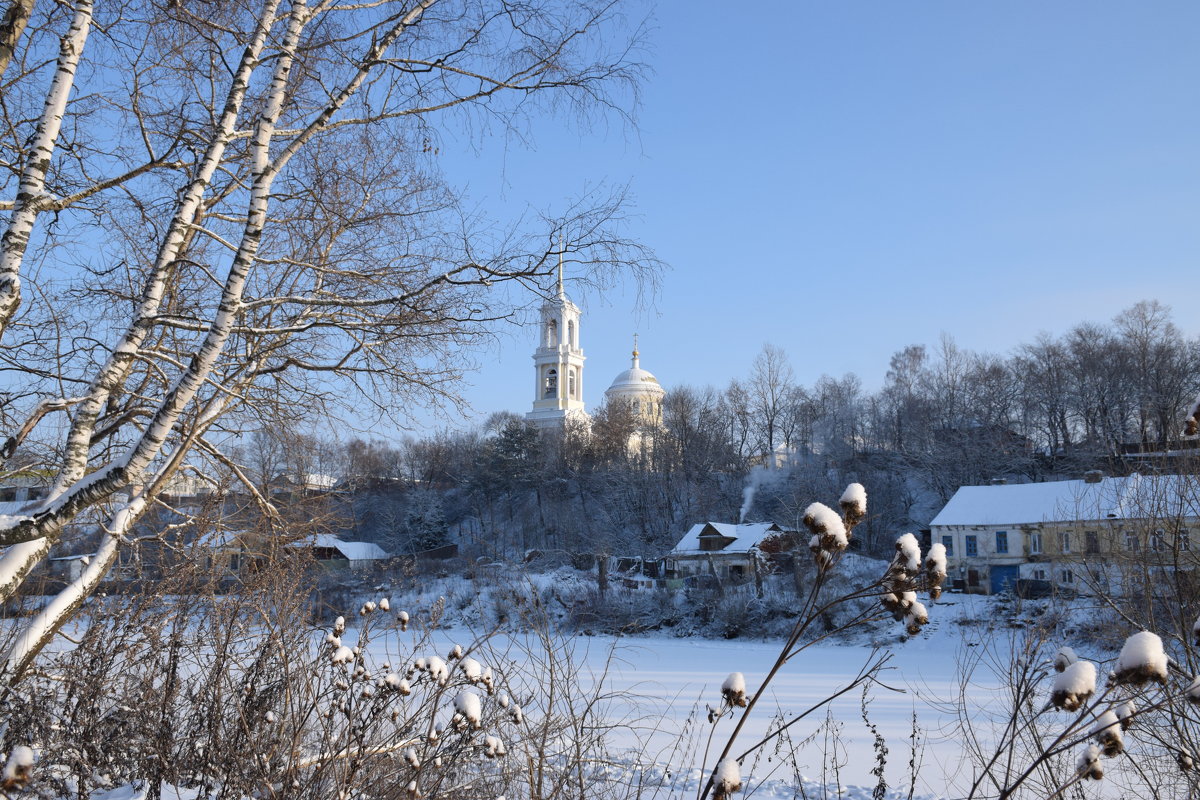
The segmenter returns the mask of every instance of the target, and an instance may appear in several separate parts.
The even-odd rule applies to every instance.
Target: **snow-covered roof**
[[[739,524],[707,522],[694,525],[682,538],[671,552],[672,554],[695,553],[701,552],[700,535],[708,531],[710,535],[714,532],[732,541],[718,552],[746,552],[757,546],[770,535],[781,532],[781,528],[773,523],[749,523]]]
[[[362,542],[350,542],[344,541],[331,534],[316,534],[293,543],[288,546],[335,549],[350,561],[369,560],[377,560],[389,558],[387,552],[374,543]]]
[[[247,531],[226,529],[221,529],[207,532],[196,538],[193,546],[217,549],[239,545],[241,538]]]
[[[1109,477],[1097,482],[1077,480],[1022,484],[961,487],[931,522],[931,526],[989,526],[1144,518],[1151,516],[1200,516],[1200,483],[1196,479],[1178,475],[1146,476],[1135,474],[1125,477]]]

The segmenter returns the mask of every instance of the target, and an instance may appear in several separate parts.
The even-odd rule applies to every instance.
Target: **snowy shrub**
[[[314,630],[308,623],[308,596],[294,576],[265,573],[243,593],[224,596],[177,594],[171,603],[152,596],[110,598],[88,605],[77,646],[41,656],[36,673],[2,698],[10,750],[3,775],[6,789],[26,783],[40,798],[87,797],[133,785],[176,787],[187,796],[242,798],[278,795],[299,799],[396,797],[397,787],[421,797],[532,796],[531,780],[554,797],[581,798],[587,787],[567,778],[587,773],[604,758],[606,726],[591,717],[606,711],[598,695],[608,687],[586,681],[574,661],[570,645],[542,631],[521,651],[513,639],[496,645],[487,638],[448,647],[436,629],[437,614],[412,614],[406,619],[407,635],[379,598],[350,607],[367,613]],[[436,652],[453,654],[449,663]]]

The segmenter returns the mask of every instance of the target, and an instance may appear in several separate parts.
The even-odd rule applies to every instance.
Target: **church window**
[[[573,399],[577,399],[576,371],[572,368],[569,372],[569,397]]]
[[[571,348],[576,348],[575,333],[575,322],[572,320],[568,322],[568,343]]]
[[[544,398],[554,398],[557,394],[557,381],[558,377],[556,369],[551,369],[547,371],[544,387]]]
[[[558,323],[556,319],[551,319],[547,322],[546,331],[546,338],[545,347],[554,347],[557,345],[558,335]]]

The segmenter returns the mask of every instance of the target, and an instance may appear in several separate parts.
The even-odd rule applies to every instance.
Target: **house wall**
[[[994,566],[1002,570],[1016,566],[1018,578],[1046,580],[1060,588],[1084,591],[1089,572],[1098,573],[1098,567],[1123,562],[1166,565],[1176,562],[1180,554],[1200,561],[1200,517],[1174,520],[1110,520],[987,526],[931,526],[931,540],[949,545],[948,567],[950,580],[964,580],[969,591],[990,591]],[[1007,553],[997,549],[997,532],[1006,534]],[[975,543],[974,555],[968,554],[968,541],[973,535]]]
[[[681,556],[674,556],[669,559],[667,564],[670,576],[677,578],[683,578],[701,575],[711,575],[714,567],[719,579],[724,582],[745,582],[753,579],[753,559],[750,555],[742,553],[722,553],[718,553]]]

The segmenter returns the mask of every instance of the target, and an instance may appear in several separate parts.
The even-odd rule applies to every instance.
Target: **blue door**
[[[1015,591],[1018,574],[1018,565],[1006,565],[1004,566],[994,565],[990,567],[990,594],[998,594],[1007,590]]]

